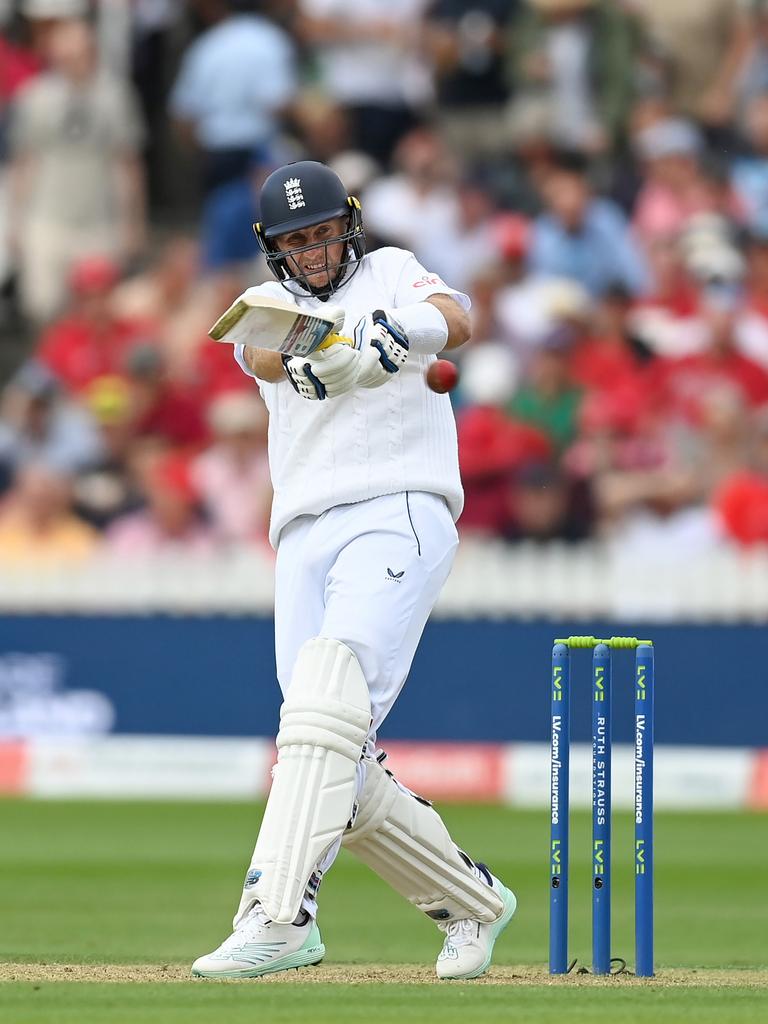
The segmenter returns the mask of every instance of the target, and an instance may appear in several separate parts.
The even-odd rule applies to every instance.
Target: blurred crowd
[[[5,378],[0,411],[0,561],[42,565],[105,551],[135,558],[168,550],[214,552],[233,544],[264,544],[271,497],[266,452],[266,414],[256,389],[206,331],[243,287],[268,278],[251,230],[260,182],[281,162],[308,157],[329,162],[361,200],[369,249],[388,244],[412,249],[428,269],[473,297],[473,340],[455,356],[463,373],[455,400],[466,501],[462,532],[522,541],[609,538],[627,546],[657,540],[691,553],[727,540],[744,546],[768,541],[768,0],[356,0],[0,0],[0,362]]]

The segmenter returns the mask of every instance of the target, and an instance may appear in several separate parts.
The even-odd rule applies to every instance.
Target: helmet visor
[[[358,251],[361,232],[358,217],[350,216],[346,230],[331,236],[288,248],[278,248],[275,237],[281,234],[290,234],[332,219],[326,215],[319,221],[316,215],[303,227],[295,220],[291,222],[286,231],[281,232],[278,224],[265,233],[262,247],[269,267],[287,290],[297,295],[309,293],[324,297],[334,292],[346,276],[349,268],[356,263],[360,255]],[[309,251],[316,255],[310,264],[300,258]],[[342,246],[339,255],[332,254],[328,251],[335,246]],[[350,213],[348,207],[333,216],[346,216]],[[357,239],[358,245],[352,244]]]

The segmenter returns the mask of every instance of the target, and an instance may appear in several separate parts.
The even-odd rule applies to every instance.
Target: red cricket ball
[[[452,362],[447,360],[439,359],[430,365],[425,374],[427,384],[430,389],[436,393],[443,394],[452,390],[458,382],[459,378],[459,374],[457,366]]]

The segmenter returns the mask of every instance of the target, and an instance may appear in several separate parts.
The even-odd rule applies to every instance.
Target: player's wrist
[[[432,303],[423,301],[395,309],[385,310],[386,314],[401,326],[408,339],[410,350],[423,354],[436,354],[446,347],[449,334],[448,324],[442,312]]]
[[[252,361],[252,350],[243,344],[235,344],[233,351],[235,360],[245,374],[255,379],[258,375]]]

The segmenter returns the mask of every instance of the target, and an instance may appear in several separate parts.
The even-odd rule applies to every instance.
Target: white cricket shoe
[[[443,980],[470,979],[478,977],[486,972],[490,964],[495,941],[510,921],[516,910],[517,902],[515,895],[492,875],[493,888],[503,897],[504,909],[498,920],[488,924],[470,919],[457,920],[437,925],[447,934],[436,964],[436,975]]]
[[[324,958],[325,950],[316,921],[309,916],[304,924],[278,924],[269,920],[258,902],[248,913],[231,936],[212,952],[199,958],[192,964],[192,976],[214,978],[249,978],[283,970],[316,964]]]

